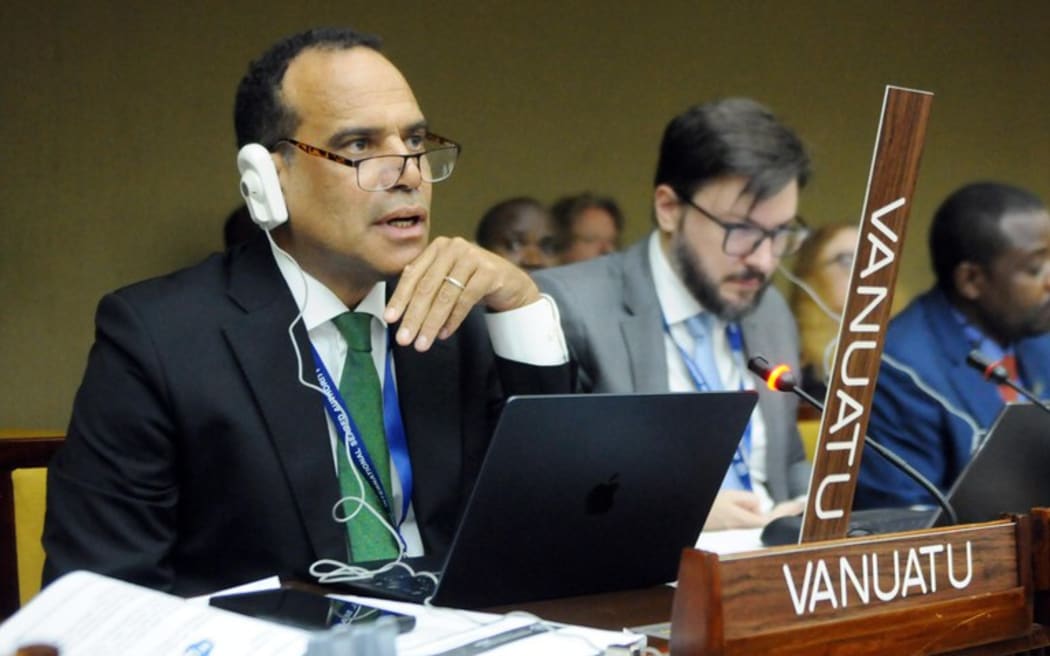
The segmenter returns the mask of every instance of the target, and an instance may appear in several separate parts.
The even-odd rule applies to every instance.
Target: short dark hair
[[[953,192],[936,210],[929,232],[929,248],[937,286],[947,293],[954,293],[954,271],[961,262],[973,262],[985,268],[1011,246],[1000,226],[1002,218],[1012,213],[1037,212],[1045,209],[1045,205],[1039,197],[1025,189],[997,182],[978,182],[969,184]]]
[[[504,224],[508,221],[516,217],[518,213],[527,208],[534,208],[545,214],[547,209],[537,200],[531,197],[521,196],[504,200],[489,208],[483,215],[478,224],[475,239],[476,243],[484,248],[490,248],[497,244],[499,234]]]
[[[224,248],[228,249],[240,243],[247,241],[251,237],[258,233],[258,229],[251,216],[246,204],[242,203],[233,210],[227,217],[223,226],[223,234]]]
[[[575,195],[566,196],[557,200],[550,208],[555,236],[555,247],[557,252],[564,252],[572,244],[572,231],[573,225],[578,216],[588,209],[597,208],[605,211],[612,217],[618,233],[623,232],[625,222],[623,214],[616,202],[610,197],[597,195],[589,192],[585,192]]]
[[[692,107],[672,119],[665,129],[661,144],[654,185],[668,184],[678,195],[688,198],[704,183],[723,176],[738,175],[749,179],[744,191],[759,202],[777,193],[793,180],[802,188],[810,176],[810,160],[802,143],[793,130],[780,122],[770,110],[753,100],[745,98],[727,98]]]
[[[250,143],[258,143],[271,149],[279,139],[290,136],[298,126],[299,118],[282,100],[281,88],[284,75],[290,62],[306,48],[341,50],[357,47],[366,47],[377,51],[381,50],[381,39],[375,35],[360,33],[348,28],[325,27],[312,29],[286,37],[272,46],[256,60],[252,61],[236,92],[234,115],[235,130],[238,148]]]

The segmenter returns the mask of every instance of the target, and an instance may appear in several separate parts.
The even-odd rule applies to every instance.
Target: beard
[[[1013,310],[1006,312],[1000,309],[989,309],[981,305],[975,305],[975,311],[980,329],[991,337],[1006,344],[1013,344],[1023,339],[1040,336],[1050,331],[1050,303],[1044,303],[1033,308],[1025,310]]]
[[[702,264],[679,232],[673,239],[672,248],[673,264],[686,287],[700,304],[725,322],[736,322],[754,310],[769,286],[770,280],[760,271],[750,268],[741,273],[730,275],[726,280],[739,280],[758,279],[763,283],[750,300],[739,303],[730,302],[721,296],[718,285],[703,269]]]

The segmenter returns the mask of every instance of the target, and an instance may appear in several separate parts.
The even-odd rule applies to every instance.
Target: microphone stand
[[[1050,409],[1041,399],[1032,392],[1011,379],[1007,370],[998,362],[991,361],[980,351],[975,349],[966,356],[966,363],[981,373],[985,379],[1000,385],[1005,385],[1049,413]]]
[[[945,514],[952,525],[958,524],[958,517],[949,502],[940,489],[891,450],[869,437],[865,435],[865,444],[870,446],[876,452],[922,487],[934,498]],[[777,391],[790,391],[823,414],[824,410],[824,404],[800,388],[794,381],[789,371],[785,371],[768,386]],[[760,356],[754,356],[748,363],[748,368],[768,383],[771,371],[767,361]]]

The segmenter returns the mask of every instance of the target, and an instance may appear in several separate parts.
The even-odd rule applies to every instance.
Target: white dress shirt
[[[648,243],[650,266],[661,310],[670,332],[664,334],[665,352],[668,375],[668,389],[673,392],[696,391],[696,386],[685,364],[679,347],[687,353],[693,353],[695,342],[685,325],[687,319],[707,310],[698,302],[673,269],[660,245],[660,233],[654,230]],[[754,382],[734,356],[726,332],[726,322],[715,316],[715,329],[711,339],[716,364],[724,388],[728,390],[755,389]],[[761,413],[756,406],[751,419],[751,447],[748,463],[753,491],[760,496],[764,510],[770,510],[774,504],[765,484],[767,480],[765,468],[766,448],[766,427]]]
[[[550,297],[543,295],[539,301],[512,311],[486,314],[486,320],[495,354],[505,359],[539,366],[558,365],[568,362],[568,353],[556,305]],[[348,347],[332,319],[350,310],[329,288],[299,267],[286,253],[279,252],[271,240],[271,249],[283,277],[301,311],[301,319],[312,343],[336,385],[340,381]],[[371,328],[372,355],[380,383],[385,384],[385,369],[387,350],[387,325],[382,317],[386,306],[386,283],[379,281],[353,310],[372,315]],[[400,478],[391,458],[392,503],[409,556],[424,555],[422,541],[411,503],[402,523],[403,492]],[[309,355],[301,353],[300,374],[310,385],[316,384]],[[333,465],[337,470],[335,449],[339,447],[341,439],[330,417],[325,413],[332,447]],[[396,371],[392,365],[393,382],[396,386]],[[319,392],[318,397],[319,408],[324,402]]]

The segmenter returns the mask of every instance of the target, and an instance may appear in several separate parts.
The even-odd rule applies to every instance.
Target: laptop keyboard
[[[932,526],[939,511],[932,509],[894,508],[882,508],[852,511],[847,536],[852,537],[924,529]],[[770,523],[762,530],[761,539],[764,545],[771,546],[797,544],[802,524],[802,515],[780,517]]]

